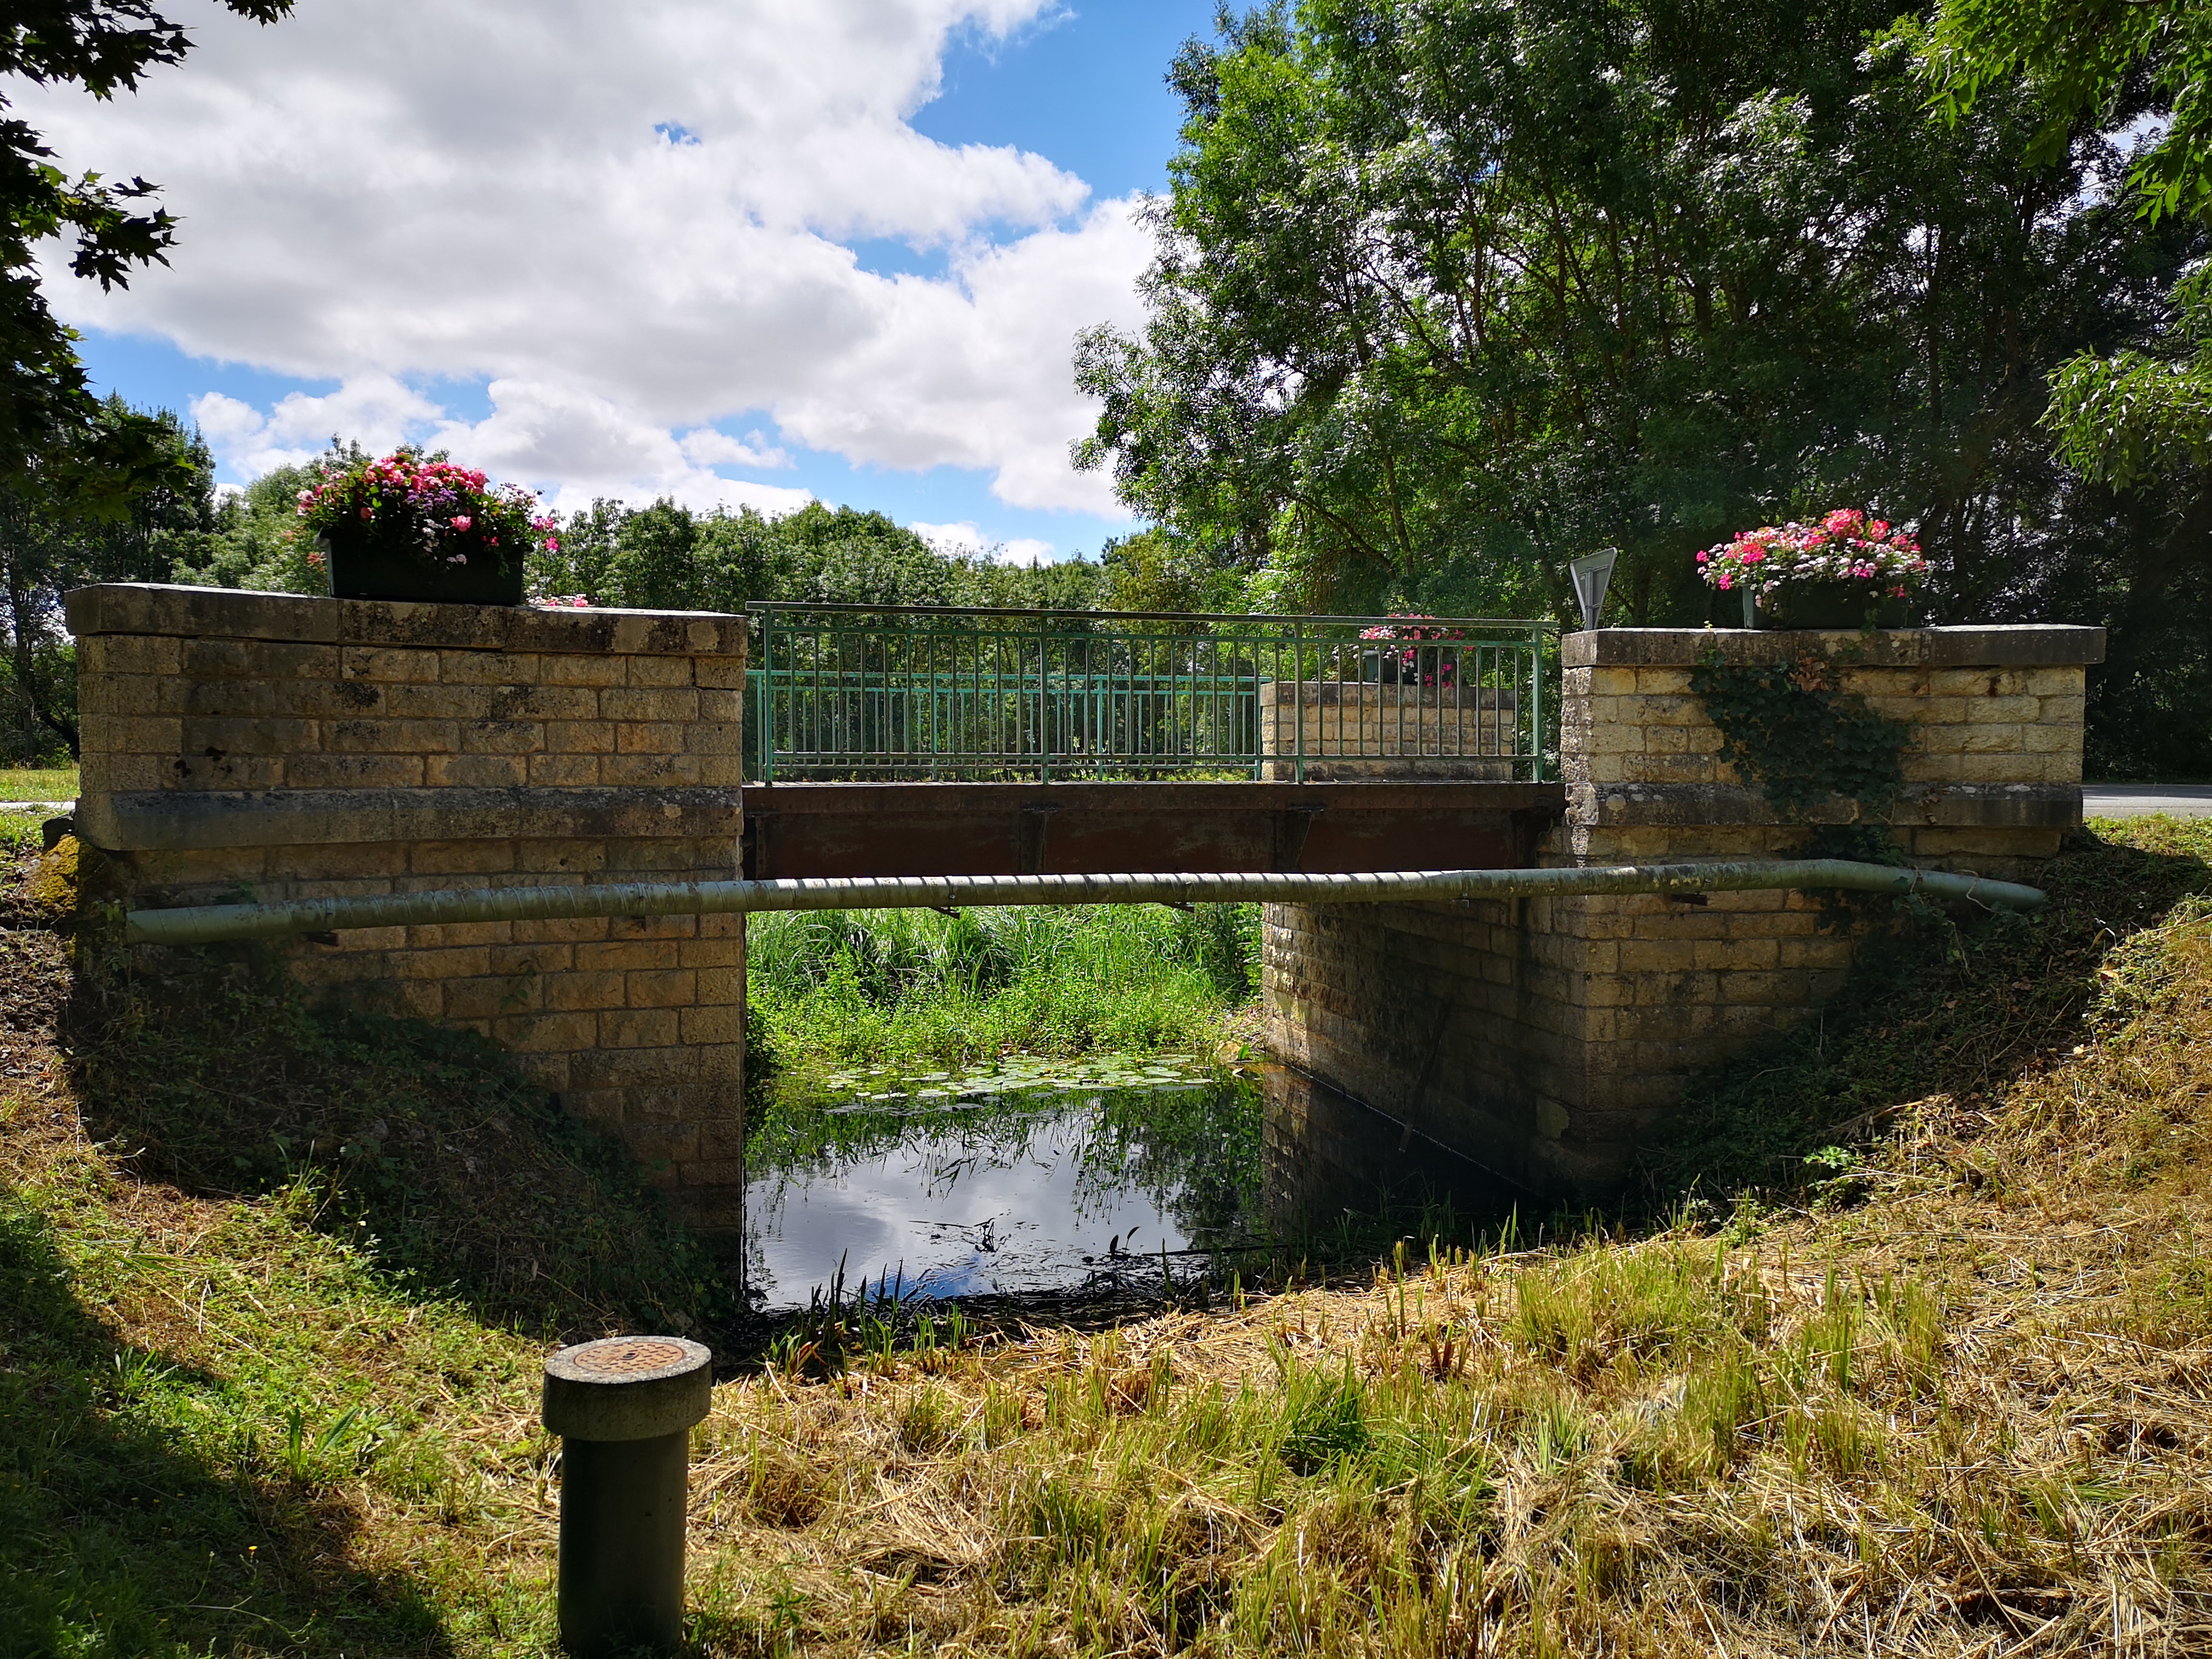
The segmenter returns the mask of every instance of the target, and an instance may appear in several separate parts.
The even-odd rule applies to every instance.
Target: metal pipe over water
[[[1258,902],[1324,904],[1784,890],[1834,890],[1963,901],[2015,911],[2039,908],[2047,897],[2039,889],[1969,875],[1825,858],[1529,869],[1475,869],[1334,874],[1250,872],[857,878],[518,886],[135,910],[125,916],[129,942],[180,945],[357,928],[619,916],[948,907]]]

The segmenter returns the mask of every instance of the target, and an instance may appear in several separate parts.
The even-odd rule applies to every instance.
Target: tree
[[[2173,283],[2154,333],[2113,349],[2082,349],[2051,373],[2045,422],[2059,457],[2088,484],[2109,495],[2139,551],[2103,611],[2116,623],[2106,667],[2092,683],[2092,761],[2134,775],[2201,775],[2212,762],[2212,653],[2205,637],[2212,616],[2212,272],[2200,264]],[[1923,67],[1941,111],[1955,125],[1988,97],[2025,89],[2047,112],[2027,146],[2030,156],[2050,156],[2079,128],[2142,122],[2150,132],[2128,179],[2142,219],[2212,223],[2212,7],[2175,0],[1942,0]]]
[[[17,117],[0,117],[0,484],[38,474],[37,490],[54,499],[73,498],[100,510],[126,514],[143,473],[168,453],[167,435],[156,425],[103,416],[72,349],[73,334],[53,318],[39,285],[33,258],[36,245],[48,237],[71,236],[70,270],[106,289],[126,285],[133,267],[164,259],[174,236],[175,219],[154,204],[155,188],[140,177],[113,184],[92,173],[69,178],[35,130]],[[0,76],[13,76],[39,85],[74,84],[101,100],[135,89],[149,70],[180,62],[192,45],[184,30],[145,0],[0,0]],[[216,0],[230,11],[266,24],[289,14],[293,0]]]
[[[1151,210],[1158,242],[1141,335],[1093,330],[1079,344],[1078,379],[1104,406],[1079,462],[1113,467],[1121,497],[1216,565],[1304,605],[1571,614],[1566,561],[1604,544],[1625,550],[1614,591],[1639,623],[1717,617],[1692,575],[1692,551],[1759,521],[1848,501],[1913,521],[1940,563],[1939,615],[2014,615],[2067,544],[2080,482],[2053,460],[2040,429],[2045,374],[2075,350],[2146,339],[2195,240],[2179,228],[2145,226],[2114,199],[2130,159],[2092,123],[2075,123],[2052,155],[2028,154],[2049,113],[2027,88],[1994,88],[1954,122],[1928,108],[1917,64],[1926,31],[1882,0],[1306,0],[1222,21],[1218,41],[1188,45],[1170,75],[1187,112],[1170,194]]]
[[[170,542],[173,568],[166,580],[192,585],[269,592],[328,594],[329,575],[321,555],[301,532],[297,507],[298,493],[314,481],[318,471],[312,464],[273,467],[241,489],[225,494],[215,505],[211,527],[202,532],[176,535]],[[331,455],[343,464],[349,453],[334,444]]]
[[[168,580],[179,554],[202,552],[214,538],[216,522],[211,456],[198,434],[166,411],[145,414],[113,398],[95,406],[94,428],[83,442],[97,450],[119,428],[158,436],[163,446],[150,457],[147,471],[154,481],[139,489],[119,516],[106,504],[92,509],[72,488],[51,483],[53,474],[68,479],[76,458],[66,451],[35,458],[12,483],[0,488],[0,575],[4,575],[11,740],[21,758],[33,759],[58,749],[77,752],[74,647],[63,628],[62,599],[70,589],[101,580]]]
[[[1005,605],[1086,609],[1101,604],[1104,589],[1099,566],[1077,559],[1024,568],[970,556],[946,556],[884,514],[817,502],[771,520],[752,508],[697,514],[666,498],[636,510],[605,500],[570,518],[559,550],[532,562],[533,592],[584,595],[593,603],[650,608],[738,611],[755,599],[828,604]]]

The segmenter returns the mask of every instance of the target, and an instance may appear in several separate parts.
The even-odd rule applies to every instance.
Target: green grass
[[[22,768],[0,769],[0,800],[64,801],[75,799],[80,790],[80,775],[76,766],[63,768]]]
[[[879,1066],[895,1073],[976,1066],[1012,1053],[1060,1056],[1209,1051],[1231,1035],[1234,1018],[1257,989],[1257,907],[1206,904],[1187,913],[1156,906],[966,910],[953,917],[930,911],[781,914],[752,918],[749,929],[750,1057],[757,1079],[772,1075],[805,1093],[838,1073]]]
[[[471,1585],[470,1569],[441,1566],[432,1526],[416,1549],[396,1556],[378,1547],[369,1520],[379,1507],[474,1527],[498,1524],[501,1491],[540,1475],[550,1448],[530,1425],[536,1344],[486,1327],[462,1306],[405,1293],[362,1250],[316,1231],[309,1188],[225,1205],[120,1189],[106,1159],[65,1154],[0,1185],[0,1656],[172,1656],[212,1652],[327,1655],[438,1652],[466,1627],[488,1634],[503,1617],[541,1638],[548,1622],[544,1584]],[[28,1113],[11,1103],[3,1133],[29,1139]]]

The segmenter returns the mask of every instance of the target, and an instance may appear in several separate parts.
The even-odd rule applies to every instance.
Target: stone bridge
[[[747,619],[721,615],[408,605],[115,584],[70,594],[68,623],[78,642],[83,786],[75,822],[127,904],[151,906],[489,886],[800,875],[1425,869],[1759,857],[1790,850],[1804,836],[1717,758],[1721,739],[1686,681],[1700,650],[1737,661],[1818,658],[1838,687],[1915,726],[1906,792],[1887,822],[1916,862],[2026,879],[2079,819],[2083,670],[2103,655],[2101,630],[2061,627],[1933,629],[1870,635],[1602,630],[1564,640],[1559,781],[1516,781],[1433,763],[1419,746],[1332,768],[1304,761],[1316,705],[1360,699],[1370,728],[1396,687],[1267,689],[1266,732],[1297,736],[1300,782],[1269,762],[1249,781],[745,782]],[[1262,986],[1269,1044],[1289,1062],[1398,1121],[1534,1193],[1591,1194],[1619,1182],[1686,1076],[1832,997],[1850,962],[1850,939],[1818,927],[1817,902],[1793,893],[1712,894],[1704,904],[1606,896],[1446,905],[1269,906]],[[492,1037],[581,1117],[612,1129],[696,1222],[726,1226],[743,1213],[744,936],[740,915],[495,923],[359,930],[276,945],[303,983]],[[1291,1108],[1270,1136],[1294,1146],[1301,1131]]]

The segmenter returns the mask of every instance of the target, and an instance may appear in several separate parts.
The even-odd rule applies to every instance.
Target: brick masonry
[[[744,619],[708,614],[408,605],[117,584],[69,595],[69,628],[78,639],[83,782],[76,820],[81,839],[105,853],[129,903],[161,905],[544,884],[733,878],[738,874]],[[281,945],[299,979],[405,1014],[480,1031],[503,1044],[574,1114],[615,1131],[695,1221],[734,1227],[742,1216],[744,939],[742,916],[606,919],[356,930]]]
[[[1821,927],[1818,898],[1772,892],[1711,895],[1702,907],[1641,896],[1425,906],[1268,907],[1265,922],[1262,996],[1270,1046],[1289,1062],[1532,1190],[1560,1195],[1598,1193],[1623,1181],[1689,1078],[1833,998],[1851,965],[1852,939]],[[1785,856],[1805,839],[1717,756],[1722,739],[1688,686],[1688,671],[1709,646],[1729,659],[1817,663],[1832,684],[1914,726],[1905,796],[1886,822],[1910,859],[1929,866],[2027,878],[2080,818],[2084,671],[2104,655],[2102,630],[2055,626],[1853,633],[1618,630],[1571,635],[1563,641],[1562,766],[1568,812],[1543,843],[1540,862],[1556,866]],[[1847,822],[1857,809],[1835,799],[1810,814],[1814,822]]]
[[[1297,781],[1302,768],[1305,778],[1318,781],[1401,779],[1511,781],[1518,721],[1514,692],[1493,689],[1417,687],[1324,681],[1264,681],[1259,691],[1260,744],[1262,754],[1279,757],[1266,763],[1262,775],[1271,781]]]

